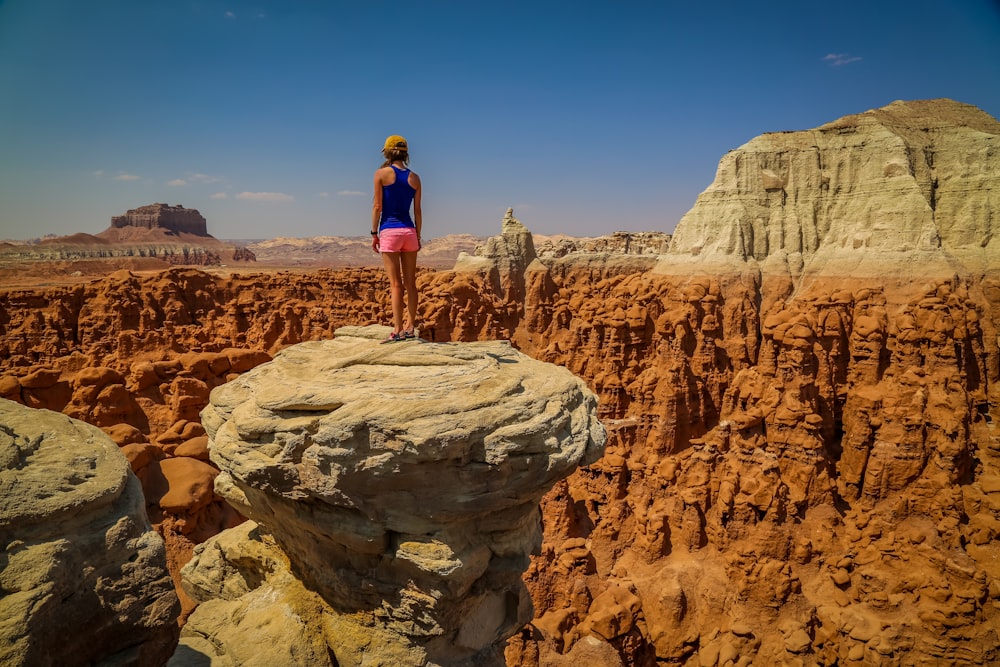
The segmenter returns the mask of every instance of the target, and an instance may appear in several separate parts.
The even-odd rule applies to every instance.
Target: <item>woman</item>
[[[387,138],[383,147],[384,163],[374,174],[374,191],[371,234],[373,251],[380,252],[390,281],[393,316],[393,332],[382,342],[393,342],[415,338],[415,327],[417,311],[416,270],[417,253],[421,246],[422,215],[421,210],[421,184],[418,175],[407,168],[409,160],[407,142],[402,136],[392,135]],[[403,290],[406,294],[407,319],[404,326],[403,311]],[[413,211],[412,218],[410,213],[411,203]]]

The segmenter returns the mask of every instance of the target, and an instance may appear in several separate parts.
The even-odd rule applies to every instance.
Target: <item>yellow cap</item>
[[[390,135],[385,141],[383,151],[396,148],[400,149],[407,150],[407,142],[402,136],[396,135]]]

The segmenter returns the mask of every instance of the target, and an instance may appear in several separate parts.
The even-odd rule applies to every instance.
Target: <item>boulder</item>
[[[539,500],[553,484],[601,455],[605,439],[593,394],[567,370],[525,357],[503,342],[464,344],[400,343],[384,346],[354,330],[354,335],[293,346],[214,392],[203,414],[212,460],[221,469],[215,491],[259,525],[259,531],[279,549],[298,581],[324,605],[327,640],[339,666],[383,663],[503,665],[502,643],[532,617],[532,604],[520,577],[541,540]],[[225,646],[254,638],[253,628],[227,625],[222,640],[209,586],[195,583],[214,577],[203,572],[210,544],[182,572],[186,590],[202,603],[185,628],[185,636]],[[253,596],[265,595],[261,586],[277,587],[272,597],[292,596],[284,576],[243,576]],[[286,641],[294,643],[300,624],[292,623]],[[231,559],[229,569],[245,568]],[[314,664],[303,659],[285,664]],[[215,588],[232,589],[225,581]]]
[[[5,549],[0,568],[0,664],[12,666],[90,664],[163,665],[172,653],[177,642],[178,599],[167,571],[163,541],[152,529],[145,512],[141,487],[115,442],[97,428],[51,411],[33,409],[0,399],[0,544]]]

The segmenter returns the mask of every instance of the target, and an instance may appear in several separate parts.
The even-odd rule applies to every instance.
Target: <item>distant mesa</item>
[[[27,261],[53,261],[110,260],[120,265],[124,262],[131,262],[127,268],[165,268],[170,265],[219,265],[229,261],[247,262],[256,260],[254,253],[242,244],[219,240],[208,233],[206,219],[198,210],[164,203],[155,203],[128,210],[124,215],[112,216],[110,226],[99,234],[76,233],[66,236],[46,237],[37,242],[18,245],[0,246],[0,260]]]
[[[188,209],[181,206],[173,206],[163,203],[156,203],[127,211],[124,215],[111,217],[111,229],[117,229],[131,227],[150,229],[162,229],[177,233],[186,233],[201,236],[208,236],[206,219],[195,209]]]
[[[181,240],[196,243],[213,242],[218,240],[208,233],[206,220],[198,210],[164,203],[155,203],[128,210],[124,215],[112,216],[111,226],[96,236],[115,242],[135,242],[162,241],[166,242]]]

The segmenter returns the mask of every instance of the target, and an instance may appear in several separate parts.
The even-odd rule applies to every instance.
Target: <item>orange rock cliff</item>
[[[665,252],[653,255],[582,253],[537,258],[529,231],[509,213],[500,235],[450,270],[420,273],[422,337],[432,341],[506,339],[530,357],[567,367],[595,392],[608,438],[604,457],[560,482],[542,501],[543,543],[524,578],[534,602],[534,619],[507,643],[508,665],[807,664],[983,664],[1000,659],[1000,436],[994,427],[1000,417],[1000,247],[997,235],[1000,183],[1000,122],[972,107],[947,100],[895,103],[806,131],[762,135],[723,157],[715,180],[679,225]],[[0,396],[34,407],[52,408],[102,427],[123,448],[143,485],[150,517],[167,542],[168,563],[175,578],[197,544],[242,519],[212,491],[218,470],[208,461],[200,415],[212,390],[297,342],[331,338],[336,327],[383,322],[388,309],[385,280],[377,269],[217,275],[177,267],[150,277],[122,272],[82,285],[0,293]],[[182,595],[186,615],[195,604]]]

